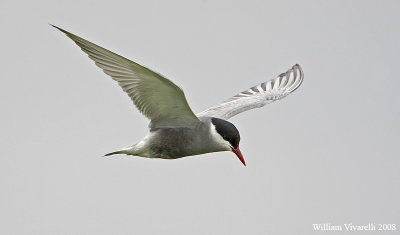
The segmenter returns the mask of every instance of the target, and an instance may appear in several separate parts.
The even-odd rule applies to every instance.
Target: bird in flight
[[[283,98],[297,89],[303,81],[303,73],[301,67],[297,64],[286,72],[271,80],[260,84],[240,93],[221,103],[195,115],[188,104],[182,89],[163,76],[149,69],[86,40],[56,26],[52,26],[63,32],[81,48],[95,64],[120,85],[122,89],[126,92],[140,112],[151,120],[149,125],[150,133],[136,144],[105,155],[124,154],[150,158],[175,159],[189,156],[222,151],[233,151],[242,163],[247,166],[239,148],[240,135],[237,129],[228,119],[242,112],[252,109],[261,107],[272,102]]]

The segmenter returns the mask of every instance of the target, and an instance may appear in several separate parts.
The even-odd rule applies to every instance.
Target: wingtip
[[[303,71],[300,65],[298,64],[296,64],[295,67],[299,70],[301,79],[302,81],[304,77],[304,75]]]
[[[57,26],[50,23],[49,24],[49,25],[55,28],[68,35],[69,33],[70,35],[70,33],[63,29]]]
[[[297,70],[299,74],[298,77],[298,79],[295,79],[299,82],[295,82],[290,89],[291,91],[289,92],[294,92],[302,83],[304,79],[304,74],[302,69],[300,65],[299,64],[295,64],[292,68],[291,70],[295,72],[296,75],[297,71],[296,73]]]
[[[55,28],[60,30],[61,29],[53,24],[49,23],[49,25]]]
[[[298,64],[296,64],[292,66],[292,69],[296,69],[301,70],[301,66]]]

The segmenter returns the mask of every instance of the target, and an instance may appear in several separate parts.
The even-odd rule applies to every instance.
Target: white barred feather
[[[199,117],[205,117],[205,116],[221,118],[226,120],[240,113],[251,109],[263,107],[263,106],[272,102],[283,98],[295,90],[301,85],[304,76],[300,65],[296,64],[285,73],[281,74],[276,78],[253,87],[236,95],[220,104],[212,107],[196,115]]]

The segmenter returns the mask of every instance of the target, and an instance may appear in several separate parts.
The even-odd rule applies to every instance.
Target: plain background
[[[1,95],[0,234],[328,234],[313,231],[313,223],[345,224],[394,223],[400,228],[399,113],[400,101],[399,88],[400,21],[398,1],[92,1],[1,1],[0,6]],[[136,109],[115,82],[106,75],[69,39],[48,24],[54,24],[161,73],[183,88],[193,111],[197,113],[250,87],[275,77],[298,62],[306,73],[304,83],[297,91],[286,98],[262,108],[243,113],[230,120],[239,128],[242,137],[241,148],[248,166],[244,167],[232,152],[215,153],[175,160],[157,160],[123,156],[101,158],[104,154],[137,142],[146,134],[148,121]],[[367,234],[386,234],[376,231]]]

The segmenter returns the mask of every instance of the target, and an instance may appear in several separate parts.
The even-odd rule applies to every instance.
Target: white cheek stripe
[[[226,147],[229,151],[231,148],[231,146],[229,142],[223,139],[221,135],[217,132],[215,127],[211,122],[210,128],[210,132],[213,139],[213,140],[221,146]]]

